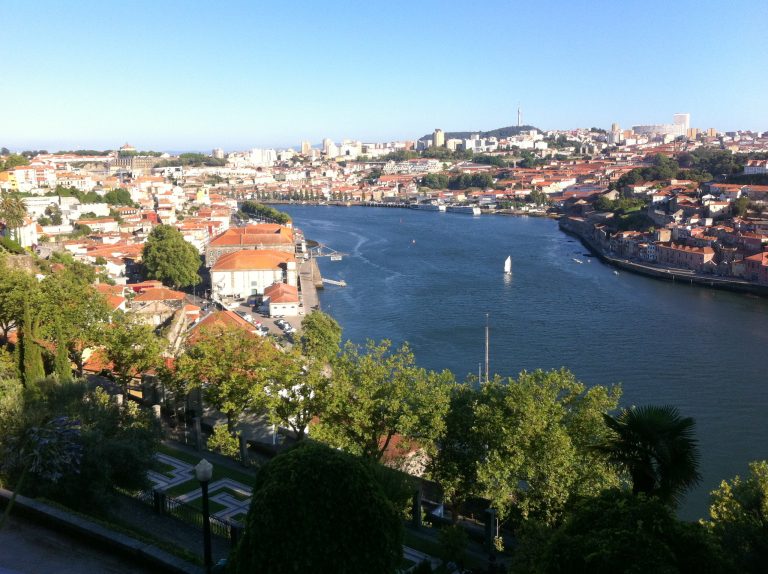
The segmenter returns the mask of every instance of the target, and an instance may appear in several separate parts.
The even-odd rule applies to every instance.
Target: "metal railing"
[[[169,496],[160,490],[143,490],[132,494],[134,498],[153,507],[156,512],[174,517],[195,527],[202,528],[204,519],[202,510],[188,503]],[[229,540],[234,547],[243,529],[242,524],[210,514],[209,519],[212,534]]]

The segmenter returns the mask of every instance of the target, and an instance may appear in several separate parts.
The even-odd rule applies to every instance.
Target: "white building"
[[[285,283],[293,287],[297,287],[297,266],[295,258],[292,254],[284,252],[271,250],[243,250],[222,255],[211,268],[211,279],[214,297],[220,300],[229,298],[233,299],[246,298],[255,295],[263,294],[265,289],[276,282]]]
[[[265,288],[264,293],[264,304],[268,309],[269,314],[272,318],[277,315],[290,316],[295,316],[299,315],[299,299],[298,290],[296,287],[282,283],[276,283]]]
[[[277,160],[277,152],[273,149],[265,149],[253,148],[250,153],[250,165],[257,167],[271,167]]]

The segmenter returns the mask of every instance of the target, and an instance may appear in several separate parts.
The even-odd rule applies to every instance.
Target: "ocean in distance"
[[[664,282],[624,272],[618,274],[595,258],[576,240],[560,232],[555,221],[543,218],[465,215],[402,209],[290,205],[280,206],[309,237],[345,254],[342,261],[318,260],[323,277],[346,280],[347,287],[328,286],[320,294],[320,306],[342,325],[345,338],[363,344],[367,338],[409,342],[419,364],[433,370],[451,369],[461,381],[484,361],[485,313],[490,313],[490,372],[513,377],[522,370],[569,368],[585,385],[621,383],[623,390],[622,405],[671,404],[696,419],[703,479],[700,486],[690,492],[679,512],[688,520],[706,516],[709,492],[722,480],[746,472],[748,461],[768,458],[768,386],[766,378],[768,339],[768,299]],[[512,277],[503,276],[503,263],[508,254],[512,257]]]

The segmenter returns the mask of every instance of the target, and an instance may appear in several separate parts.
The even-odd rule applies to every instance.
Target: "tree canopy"
[[[199,254],[196,248],[184,239],[181,233],[174,227],[167,225],[160,225],[155,227],[149,235],[143,249],[143,263],[148,278],[160,280],[165,284],[175,288],[191,286],[200,283],[201,279],[198,272],[201,263]]]
[[[609,489],[593,497],[583,498],[568,512],[563,524],[559,528],[538,530],[531,528],[523,535],[520,546],[521,550],[516,557],[516,571],[526,572],[591,574],[637,573],[652,572],[656,574],[698,574],[702,572],[724,574],[734,572],[722,555],[714,539],[701,525],[682,522],[676,519],[669,507],[654,497],[635,496],[623,490]]]
[[[764,571],[768,560],[768,460],[750,462],[748,475],[743,479],[738,475],[731,480],[725,481],[711,494],[712,499],[709,509],[710,520],[704,523],[713,533],[729,556],[733,558],[740,572],[757,574]]]
[[[698,469],[699,452],[694,433],[696,424],[691,417],[682,417],[676,407],[651,405],[625,409],[616,417],[605,414],[605,422],[612,432],[612,436],[597,448],[609,456],[612,462],[625,470],[631,478],[633,492],[657,496],[666,503],[673,505],[677,503],[684,492],[700,480]]]
[[[149,368],[156,366],[159,361],[163,345],[160,339],[154,334],[154,330],[150,325],[143,323],[133,315],[123,314],[119,312],[114,314],[112,322],[103,329],[101,337],[106,357],[113,365],[112,369],[119,383],[125,388],[132,379]]]
[[[333,382],[328,388],[324,414],[313,436],[330,444],[374,460],[380,461],[395,435],[400,435],[406,441],[411,440],[426,448],[430,448],[442,433],[449,400],[448,390],[455,380],[449,371],[437,373],[417,367],[413,355],[406,344],[393,352],[390,341],[384,340],[378,343],[369,340],[364,350],[348,341],[339,357],[332,362]]]
[[[549,524],[557,521],[570,497],[591,494],[619,484],[619,477],[604,455],[593,450],[592,445],[609,436],[602,415],[616,408],[620,392],[618,387],[608,388],[597,386],[588,389],[567,370],[547,372],[520,373],[518,380],[495,378],[476,389],[465,387],[455,388],[451,408],[445,420],[447,428],[432,466],[433,475],[446,489],[451,501],[457,504],[470,497],[481,496],[490,500],[501,516],[511,516],[518,520],[535,518]]]
[[[268,339],[258,337],[238,327],[213,326],[209,328],[203,327],[186,346],[185,352],[178,361],[178,370],[192,388],[202,386],[207,400],[216,408],[227,416],[230,431],[242,412],[250,408],[264,406],[264,388],[274,373],[273,364],[278,352]]]
[[[291,222],[291,219],[289,215],[270,206],[264,205],[250,200],[246,200],[240,205],[240,210],[252,216],[265,219],[279,224],[284,225]]]
[[[101,389],[89,390],[86,382],[80,381],[67,384],[57,384],[48,379],[29,386],[19,397],[17,424],[0,437],[0,448],[3,471],[16,486],[27,468],[29,472],[21,490],[26,494],[49,497],[74,507],[92,511],[96,508],[103,509],[115,493],[115,488],[139,489],[147,486],[147,472],[154,464],[153,456],[159,442],[159,433],[151,414],[129,401],[120,406]],[[51,468],[51,463],[67,454],[58,447],[76,449],[78,455],[65,467]],[[41,453],[40,448],[47,448],[46,454]]]
[[[231,571],[237,574],[260,572],[267,574],[285,574],[297,572],[334,572],[340,574],[367,572],[374,574],[394,574],[400,566],[402,557],[403,526],[398,510],[388,498],[369,466],[354,456],[314,443],[304,443],[276,457],[260,470],[255,481],[243,539],[231,556]]]
[[[327,363],[339,353],[342,334],[341,327],[331,316],[318,310],[311,313],[303,318],[301,336],[299,340],[299,345],[303,354],[307,356]]]

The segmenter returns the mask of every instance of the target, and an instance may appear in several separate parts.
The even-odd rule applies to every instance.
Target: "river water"
[[[709,493],[721,480],[746,471],[748,461],[768,458],[768,387],[765,375],[768,356],[768,300],[654,280],[624,272],[618,274],[591,256],[579,242],[559,231],[556,221],[543,218],[478,216],[400,209],[297,206],[281,206],[307,236],[345,254],[342,261],[318,260],[323,277],[346,280],[347,288],[328,286],[320,295],[321,307],[342,325],[345,338],[362,344],[367,338],[409,342],[419,364],[433,370],[451,369],[460,380],[484,362],[485,320],[490,315],[490,372],[513,377],[521,370],[568,368],[586,385],[621,383],[623,390],[622,405],[671,404],[696,420],[701,453],[702,484],[690,492],[679,513],[689,519],[706,516]],[[503,275],[503,262],[509,254],[513,261],[511,278]]]

